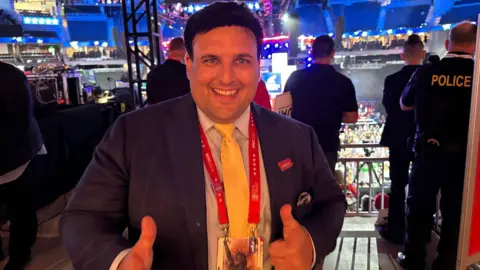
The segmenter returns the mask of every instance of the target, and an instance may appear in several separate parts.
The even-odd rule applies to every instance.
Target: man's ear
[[[185,57],[185,61],[187,76],[190,81],[190,73],[192,65],[193,60],[188,53],[187,55],[186,53]]]

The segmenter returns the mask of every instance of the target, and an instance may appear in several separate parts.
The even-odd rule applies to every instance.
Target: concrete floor
[[[380,238],[375,230],[374,223],[377,218],[367,217],[346,217],[342,233],[337,242],[337,249],[325,259],[323,270],[392,270],[401,269],[394,261],[394,257],[398,252],[402,250],[402,246],[394,246],[385,241]],[[58,234],[58,223],[59,217],[54,215],[64,206],[65,199],[60,198],[48,211],[39,212],[39,221],[49,219],[39,226],[38,239],[33,249],[33,257],[31,263],[28,265],[27,270],[72,270],[73,268],[69,261],[65,251],[61,245]],[[1,232],[5,240],[3,250],[6,251],[6,247],[8,240],[8,233]],[[2,269],[6,261],[0,263],[0,269]],[[434,252],[431,253],[430,260],[433,259]],[[434,250],[434,242],[431,249]]]

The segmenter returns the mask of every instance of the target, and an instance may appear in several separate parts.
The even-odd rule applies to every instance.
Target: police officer
[[[388,228],[380,228],[379,231],[383,238],[395,244],[403,244],[405,239],[405,188],[408,184],[409,176],[410,164],[413,158],[413,153],[410,141],[414,136],[415,128],[413,111],[406,112],[401,109],[399,102],[401,96],[404,89],[412,75],[422,63],[425,57],[424,45],[421,39],[418,35],[412,34],[404,44],[403,52],[401,56],[406,65],[399,71],[386,77],[384,85],[384,94],[382,102],[387,112],[387,116],[385,125],[380,144],[389,148],[390,175],[391,181],[391,191],[389,203]]]
[[[452,28],[449,34],[449,38],[445,43],[448,53],[438,64],[426,65],[418,69],[405,89],[400,102],[403,110],[409,110],[414,109],[417,128],[415,142],[415,154],[409,185],[409,193],[407,201],[407,241],[405,245],[405,253],[400,253],[398,257],[400,263],[407,269],[425,269],[426,245],[430,240],[436,204],[437,193],[441,189],[441,204],[442,222],[440,239],[437,249],[437,257],[432,265],[432,269],[455,269],[459,233],[467,143],[471,101],[474,65],[473,56],[475,52],[477,27],[469,22],[463,22]]]

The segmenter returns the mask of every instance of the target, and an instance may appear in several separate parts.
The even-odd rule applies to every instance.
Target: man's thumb
[[[298,223],[295,219],[292,214],[292,209],[291,205],[287,204],[281,207],[280,212],[281,219],[284,226],[285,227],[295,226],[299,224]]]
[[[135,246],[134,248],[139,249],[147,250],[147,249],[151,250],[153,247],[154,242],[156,237],[157,231],[156,225],[152,217],[148,216],[146,216],[142,219],[141,228],[141,234],[138,241]]]

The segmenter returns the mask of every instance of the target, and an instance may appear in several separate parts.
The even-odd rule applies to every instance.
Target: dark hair
[[[185,49],[185,45],[184,41],[182,37],[177,37],[170,40],[168,48],[168,51],[184,50]]]
[[[228,26],[239,26],[249,29],[255,36],[257,44],[257,57],[260,58],[263,39],[263,30],[260,22],[251,11],[244,3],[228,2],[215,2],[192,15],[187,22],[184,33],[184,38],[186,50],[192,59],[193,57],[193,43],[194,39],[197,34],[204,34],[216,28]]]
[[[476,42],[477,30],[477,26],[469,22],[462,22],[453,27],[450,32],[449,36],[449,40],[453,43],[459,45],[475,44]]]
[[[409,36],[407,40],[404,44],[403,49],[404,47],[404,54],[408,56],[415,55],[420,52],[422,52],[424,48],[424,44],[422,41],[420,36],[416,34],[413,34]]]
[[[312,55],[314,59],[323,58],[330,56],[333,53],[334,49],[334,40],[329,36],[327,35],[323,35],[318,37],[314,40],[312,47]]]

